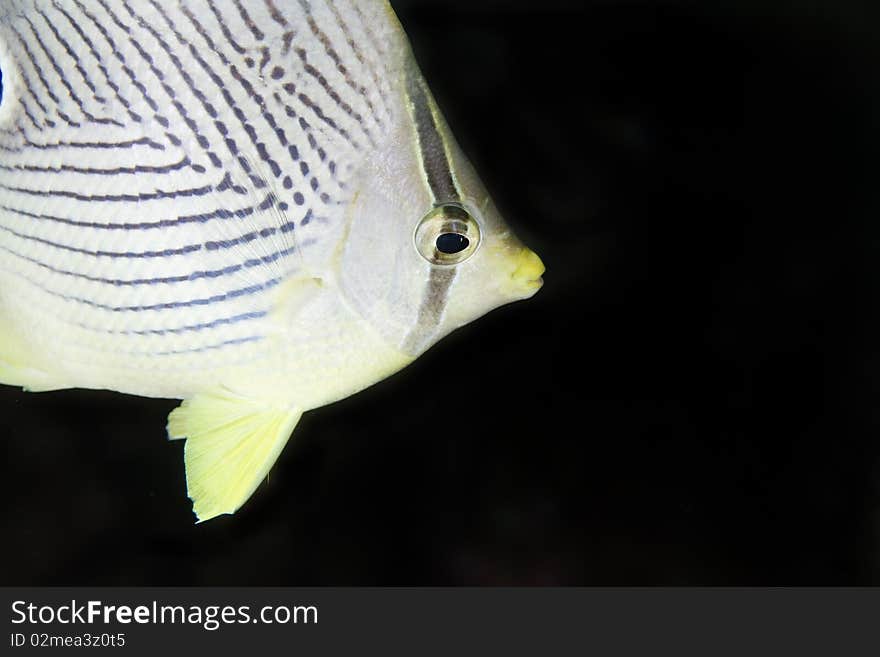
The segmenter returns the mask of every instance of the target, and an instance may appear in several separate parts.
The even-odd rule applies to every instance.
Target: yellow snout
[[[545,271],[545,267],[539,256],[524,246],[515,258],[515,267],[511,275],[511,277],[514,287],[525,291],[538,290],[543,284],[542,275]]]
[[[521,299],[530,297],[542,287],[543,281],[541,277],[545,270],[545,266],[539,256],[514,238],[501,245],[494,253],[498,274],[500,281],[499,287],[502,294],[513,299]]]

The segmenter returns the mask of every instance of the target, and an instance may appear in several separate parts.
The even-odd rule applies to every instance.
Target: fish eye
[[[448,255],[453,255],[465,250],[469,246],[469,242],[468,238],[461,234],[451,233],[441,233],[436,239],[435,245],[437,250]]]
[[[435,206],[419,223],[415,232],[415,245],[421,256],[434,265],[456,265],[468,259],[476,250],[480,241],[480,231],[478,223],[461,205],[450,203]]]

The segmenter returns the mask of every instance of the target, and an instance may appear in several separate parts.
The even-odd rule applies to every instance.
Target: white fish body
[[[385,0],[5,0],[0,11],[0,69],[4,78],[0,107],[0,382],[40,390],[80,387],[186,400],[169,418],[169,435],[187,439],[185,455],[189,493],[199,520],[238,509],[265,476],[303,412],[343,398],[399,370],[452,329],[504,303],[533,295],[540,285],[541,261],[510,234],[446,127],[413,60],[406,37]]]

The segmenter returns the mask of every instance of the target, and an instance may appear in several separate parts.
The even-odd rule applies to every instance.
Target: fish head
[[[505,222],[469,161],[456,143],[425,86],[423,90],[428,115],[418,116],[418,99],[411,102],[411,111],[398,124],[391,135],[368,156],[356,177],[349,209],[348,230],[339,266],[342,291],[348,301],[391,346],[415,358],[447,334],[498,307],[514,301],[530,298],[542,287],[544,266],[540,258],[520,241]]]

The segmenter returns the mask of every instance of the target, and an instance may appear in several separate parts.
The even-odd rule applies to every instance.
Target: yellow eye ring
[[[464,207],[455,203],[444,203],[433,208],[419,223],[415,230],[414,241],[417,250],[424,259],[435,265],[456,265],[470,258],[477,249],[480,242],[480,228],[477,222]]]

